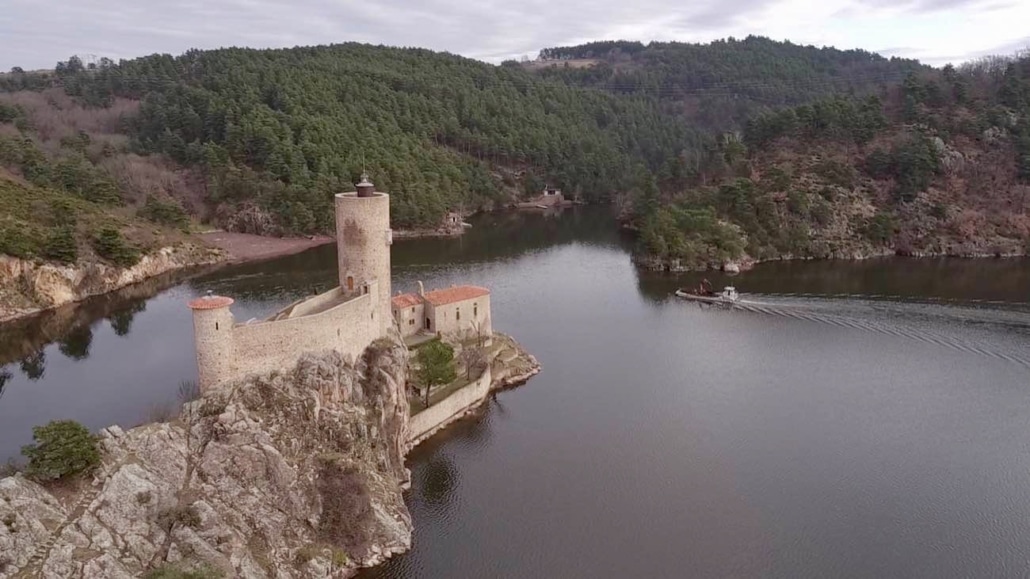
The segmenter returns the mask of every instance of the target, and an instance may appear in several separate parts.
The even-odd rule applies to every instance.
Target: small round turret
[[[232,377],[235,365],[233,334],[234,319],[229,306],[235,302],[232,298],[212,295],[209,291],[208,295],[192,300],[187,304],[193,313],[194,333],[198,370],[198,383],[202,391]]]

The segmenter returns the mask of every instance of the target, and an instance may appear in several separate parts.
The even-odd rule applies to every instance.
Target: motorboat
[[[733,304],[738,302],[740,298],[736,288],[732,286],[727,286],[719,293],[703,293],[697,288],[681,288],[675,291],[675,295],[680,298],[699,302],[723,304]]]

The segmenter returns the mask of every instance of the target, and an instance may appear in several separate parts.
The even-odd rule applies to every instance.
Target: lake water
[[[1030,260],[879,260],[856,263],[809,262],[765,264],[732,279],[750,305],[733,311],[684,303],[669,296],[676,286],[700,282],[700,275],[673,277],[640,273],[631,265],[627,245],[604,210],[576,210],[557,216],[503,214],[482,216],[464,239],[396,242],[393,250],[395,289],[474,282],[492,288],[495,328],[515,336],[543,364],[543,372],[524,386],[495,396],[481,416],[462,422],[418,448],[408,457],[414,483],[407,496],[416,526],[413,549],[365,577],[947,577],[1030,576]],[[130,426],[174,403],[178,381],[195,377],[188,298],[210,290],[234,296],[237,320],[266,315],[277,307],[335,284],[335,249],[330,246],[274,261],[232,267],[161,290],[148,286],[0,331],[3,393],[0,399],[0,457],[15,456],[34,426],[55,418],[75,418],[96,429],[114,423]],[[716,287],[727,280],[710,274]]]

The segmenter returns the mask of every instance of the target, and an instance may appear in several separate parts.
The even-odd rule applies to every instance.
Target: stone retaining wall
[[[480,377],[468,385],[456,391],[446,398],[425,410],[411,417],[408,424],[408,442],[410,448],[416,446],[443,428],[466,415],[484,402],[491,390],[492,378],[491,368],[487,367]]]

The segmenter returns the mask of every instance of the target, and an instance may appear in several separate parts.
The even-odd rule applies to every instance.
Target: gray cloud
[[[618,39],[703,41],[732,35],[740,37],[752,32],[747,27],[759,23],[784,0],[594,0],[376,0],[121,0],[5,0],[0,15],[0,69],[49,67],[71,55],[128,58],[158,52],[178,54],[190,48],[215,48],[225,46],[283,47],[356,41],[399,46],[418,46],[493,61],[536,53],[540,48],[595,40]],[[959,6],[1002,7],[1015,0],[899,0],[907,11],[941,10]],[[898,5],[898,0],[857,0],[859,9]],[[792,39],[804,45],[810,41],[803,37]]]
[[[956,64],[989,56],[1009,56],[1030,51],[1030,35],[1018,40],[1007,42],[985,49],[964,54],[957,54],[937,56],[924,59],[927,63],[935,65]]]
[[[960,8],[964,10],[996,10],[1008,8],[1016,3],[1012,0],[878,0],[859,0],[858,5],[873,8],[893,8],[909,12],[924,13],[956,9]]]

